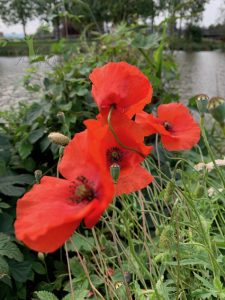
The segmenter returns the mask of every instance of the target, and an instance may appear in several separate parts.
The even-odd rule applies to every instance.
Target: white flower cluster
[[[205,169],[209,172],[211,172],[214,168],[215,167],[213,162],[205,163],[201,162],[201,163],[196,164],[194,167],[196,171],[200,171],[204,169]],[[225,156],[223,159],[219,159],[215,160],[216,165],[219,166],[225,166]]]

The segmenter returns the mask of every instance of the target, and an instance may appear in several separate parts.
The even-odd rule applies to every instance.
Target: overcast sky
[[[221,7],[223,6],[224,0],[210,0],[208,4],[205,6],[205,10],[203,15],[203,19],[201,23],[201,25],[208,26],[216,23],[220,20],[221,16]],[[21,34],[23,33],[22,26],[18,24],[9,26],[5,24],[0,20],[0,32],[2,32],[5,34],[9,34],[14,33]],[[40,21],[36,19],[37,20],[30,21],[27,25],[27,34],[31,34],[35,33],[37,29],[40,25]]]

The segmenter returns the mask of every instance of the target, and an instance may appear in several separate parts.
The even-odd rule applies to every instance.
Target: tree
[[[23,27],[23,31],[25,37],[26,34],[26,25],[28,20],[31,19],[34,15],[34,9],[33,1],[29,0],[1,0],[0,5],[0,15],[2,19],[2,20],[8,24],[12,24],[21,23]]]
[[[43,0],[36,0],[34,5],[35,7],[36,16],[40,17],[43,20],[47,22],[51,22],[54,28],[55,34],[58,40],[60,37],[60,15],[64,10],[64,1],[60,0],[47,0],[49,1]]]

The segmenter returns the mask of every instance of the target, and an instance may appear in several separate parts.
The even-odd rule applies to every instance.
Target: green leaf
[[[0,193],[1,193],[8,196],[13,196],[18,197],[25,193],[25,188],[21,187],[19,187],[8,185],[0,185]]]
[[[35,120],[40,116],[41,116],[43,112],[43,108],[40,104],[36,103],[33,103],[26,117],[26,119],[25,124],[32,125]]]
[[[33,145],[27,140],[23,140],[17,143],[18,151],[20,156],[23,160],[27,158],[31,153],[33,148]]]
[[[35,55],[35,56],[31,58],[30,63],[42,62],[45,61],[45,56],[43,55]]]
[[[80,88],[77,92],[76,90],[76,94],[79,96],[83,96],[89,93],[89,91],[85,88]]]
[[[214,290],[214,288],[212,284],[207,280],[196,273],[194,273],[194,275],[198,280],[202,282],[205,287],[211,290]]]
[[[84,300],[88,298],[86,298],[87,296],[89,291],[84,289],[85,290],[81,289],[76,289],[75,293],[74,291],[75,295],[75,299],[78,300]],[[71,294],[69,294],[65,296],[62,300],[71,300]],[[51,300],[50,298],[49,300]]]
[[[38,128],[40,129],[32,130],[34,131],[30,132],[29,137],[30,138],[28,138],[31,143],[33,144],[41,138],[44,134],[44,129],[42,128]]]
[[[10,205],[6,204],[8,203],[3,202],[2,203],[0,199],[0,208],[6,209],[10,207]]]
[[[37,296],[39,300],[58,300],[58,299],[54,294],[47,291],[37,291],[39,292],[35,292],[35,296]]]
[[[42,263],[35,261],[36,262],[32,262],[32,268],[36,273],[41,274],[45,274],[46,272],[46,271],[43,265],[42,264]]]
[[[11,238],[7,235],[3,233],[0,233],[0,247],[8,243],[10,239]]]
[[[74,251],[74,244],[78,251],[82,250],[88,252],[93,251],[91,250],[95,247],[95,243],[93,238],[91,237],[83,237],[85,236],[78,234],[76,231],[71,238],[72,242],[68,241],[68,248],[70,251]]]
[[[132,41],[131,45],[133,48],[144,49],[150,49],[157,48],[158,44],[159,44],[160,38],[158,34],[152,34],[148,36],[144,36],[143,34],[136,34],[135,38]]]
[[[59,106],[60,111],[66,112],[71,110],[72,106],[72,101],[68,102],[67,104],[63,104]]]
[[[0,256],[0,279],[4,276],[8,275],[9,273],[9,267],[7,262],[4,258]]]
[[[40,143],[41,152],[43,152],[48,148],[51,143],[47,136],[46,136],[43,138],[42,139]]]
[[[30,261],[17,262],[13,260],[10,260],[9,262],[10,272],[13,278],[17,281],[22,283],[27,281],[28,279],[32,279],[32,274],[33,274],[32,270],[32,266],[30,262]]]
[[[3,161],[5,164],[9,162],[11,155],[11,146],[10,142],[9,137],[5,135],[0,133],[0,161]]]
[[[16,186],[17,184],[22,185],[26,184],[30,184],[34,181],[34,177],[32,175],[26,174],[20,174],[22,175],[5,176],[0,178],[0,193],[1,193],[8,196],[20,196],[25,192],[25,188]]]
[[[223,288],[223,284],[221,282],[219,277],[215,277],[213,281],[213,284],[216,290],[221,292]]]
[[[91,280],[94,286],[97,287],[103,284],[104,283],[103,279],[95,274],[91,274],[93,275],[90,275]]]
[[[9,236],[3,233],[0,233],[0,254],[1,256],[5,256],[11,259],[14,259],[18,261],[22,261],[23,260],[23,256],[17,245],[15,243],[11,242]]]

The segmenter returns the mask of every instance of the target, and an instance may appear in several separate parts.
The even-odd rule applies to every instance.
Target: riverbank
[[[19,40],[8,40],[0,39],[0,56],[27,56],[35,54],[37,55],[56,54],[57,54],[57,51],[59,43],[57,40],[36,40],[34,39],[29,41],[23,40],[25,39]],[[71,47],[77,41],[73,40],[68,40],[64,42],[66,46]],[[34,53],[30,52],[34,51]]]
[[[57,54],[57,50],[60,44],[57,40],[36,40],[34,39],[32,43],[30,43],[24,40],[8,40],[0,39],[0,56],[29,56],[29,51],[34,50],[35,54],[41,55],[50,54]],[[219,50],[225,51],[225,42],[216,40],[203,39],[200,43],[190,41],[180,38],[174,38],[169,41],[169,46],[172,50],[191,51],[208,51]],[[64,45],[69,48],[73,46],[76,42],[76,40],[64,40]]]
[[[171,40],[170,41],[170,48],[174,50],[187,51],[207,51],[220,50],[225,51],[225,41],[209,39],[202,39],[202,41],[200,42],[189,41],[183,38],[175,38]]]

